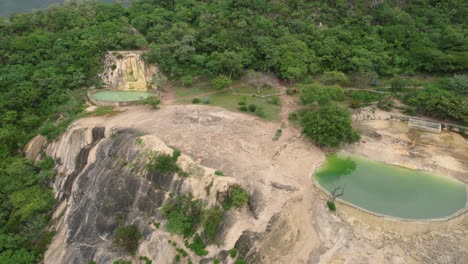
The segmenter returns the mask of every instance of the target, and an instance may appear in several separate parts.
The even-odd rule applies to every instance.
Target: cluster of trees
[[[272,72],[283,79],[298,80],[309,74],[327,71],[354,72],[357,77],[364,76],[388,75],[421,71],[430,72],[453,72],[465,70],[467,59],[464,22],[466,8],[463,0],[437,1],[426,0],[416,1],[323,1],[234,1],[230,0],[212,1],[178,0],[164,1],[140,0],[129,8],[129,17],[133,26],[146,36],[149,46],[148,60],[161,65],[165,72],[174,77],[189,75],[200,75],[215,76],[222,74],[232,77],[240,77],[246,68],[264,72]]]
[[[53,131],[54,121],[77,114],[82,108],[83,97],[79,100],[71,100],[71,95],[80,88],[100,84],[97,74],[101,69],[100,61],[104,53],[109,50],[138,48],[145,40],[143,36],[135,34],[128,22],[124,8],[118,5],[106,5],[95,3],[84,5],[54,6],[44,11],[13,15],[8,22],[0,18],[0,192],[0,263],[13,263],[18,264],[39,262],[52,233],[44,231],[50,220],[50,213],[55,203],[50,183],[53,176],[53,161],[48,159],[46,163],[34,164],[21,157],[20,150],[31,137],[38,133],[38,129],[45,121],[49,120],[41,131],[48,133]]]

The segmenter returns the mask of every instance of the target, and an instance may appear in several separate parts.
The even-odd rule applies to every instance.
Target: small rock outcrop
[[[104,60],[104,71],[102,75],[102,79],[104,83],[104,87],[109,89],[128,90],[138,90],[157,89],[157,83],[159,79],[163,78],[163,76],[156,66],[146,63],[142,57],[142,51],[113,51],[107,53]]]

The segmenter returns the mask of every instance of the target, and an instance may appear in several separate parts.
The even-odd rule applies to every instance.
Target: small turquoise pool
[[[100,91],[95,93],[91,94],[92,97],[98,100],[114,102],[124,102],[137,101],[145,99],[149,97],[154,96],[154,94],[149,92],[135,91]]]
[[[467,190],[463,183],[436,175],[371,161],[357,156],[337,154],[328,155],[324,165],[315,173],[315,178],[322,187],[331,192],[338,186],[344,186],[344,195],[340,198],[364,209],[380,214],[409,219],[419,219],[442,218],[452,215],[466,206],[467,198]]]

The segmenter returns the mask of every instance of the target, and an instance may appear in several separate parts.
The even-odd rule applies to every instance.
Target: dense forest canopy
[[[161,66],[164,72],[173,79],[190,76],[214,77],[224,75],[234,79],[242,77],[247,70],[270,72],[285,80],[299,81],[310,75],[327,71],[341,71],[353,76],[390,76],[422,72],[434,74],[461,74],[467,71],[468,58],[465,19],[468,15],[468,4],[462,0],[437,1],[425,0],[406,1],[398,0],[311,1],[299,0],[229,0],[207,1],[183,0],[140,0],[127,7],[95,3],[54,6],[46,10],[12,15],[9,20],[0,18],[0,263],[33,263],[40,260],[50,236],[45,230],[54,201],[49,185],[53,177],[53,162],[49,160],[35,164],[22,158],[20,151],[27,141],[39,132],[53,139],[82,109],[81,88],[101,85],[97,74],[103,69],[99,61],[107,50],[148,49],[146,59]],[[466,95],[466,77],[460,75],[446,84],[453,92],[437,92],[439,98],[449,98],[450,112],[441,110],[438,101],[426,102],[432,96],[424,90],[408,101],[419,107],[420,112],[435,111],[442,117],[459,117],[451,102],[457,102],[457,93]]]
[[[149,61],[160,63],[165,71],[177,76],[192,74],[215,75],[223,73],[238,77],[247,68],[273,72],[283,79],[298,80],[309,74],[332,70],[361,73],[370,72],[385,75],[420,72],[441,73],[462,71],[467,68],[468,59],[466,51],[467,46],[465,18],[468,14],[466,1],[277,1],[196,1],[192,0],[170,1],[141,0],[133,4],[129,11],[132,25],[145,35],[150,43]]]

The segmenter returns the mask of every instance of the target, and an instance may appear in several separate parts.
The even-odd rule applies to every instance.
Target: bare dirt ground
[[[250,191],[255,202],[251,207],[228,213],[231,220],[224,234],[225,239],[219,247],[229,250],[245,230],[261,234],[253,250],[261,256],[259,263],[468,263],[468,223],[464,222],[448,230],[417,235],[406,235],[379,231],[374,227],[348,219],[344,220],[326,210],[325,203],[312,183],[311,177],[314,170],[324,159],[324,154],[307,140],[300,136],[300,131],[292,127],[284,127],[282,137],[277,141],[272,140],[278,125],[245,114],[230,112],[218,107],[195,105],[163,105],[160,110],[152,111],[140,106],[123,108],[124,112],[111,117],[95,117],[78,120],[74,125],[96,125],[117,128],[132,128],[146,135],[156,136],[170,146],[178,148],[196,162],[204,166],[221,170],[229,177],[233,177]],[[372,153],[386,162],[407,156],[408,162],[401,165],[408,166],[410,160],[421,161],[420,167],[439,160],[441,168],[449,160],[457,165],[460,173],[467,165],[461,161],[467,152],[466,143],[455,136],[442,134],[440,142],[423,134],[413,135],[400,125],[385,121],[360,121],[359,126],[363,131],[363,144],[345,147],[346,151],[364,155]],[[419,153],[422,160],[418,160],[412,153]],[[294,107],[294,102],[285,102],[290,107]],[[437,155],[431,156],[429,151],[436,151]],[[449,152],[458,153],[451,158]],[[287,110],[282,117],[287,118]],[[458,177],[462,174],[453,173]]]

